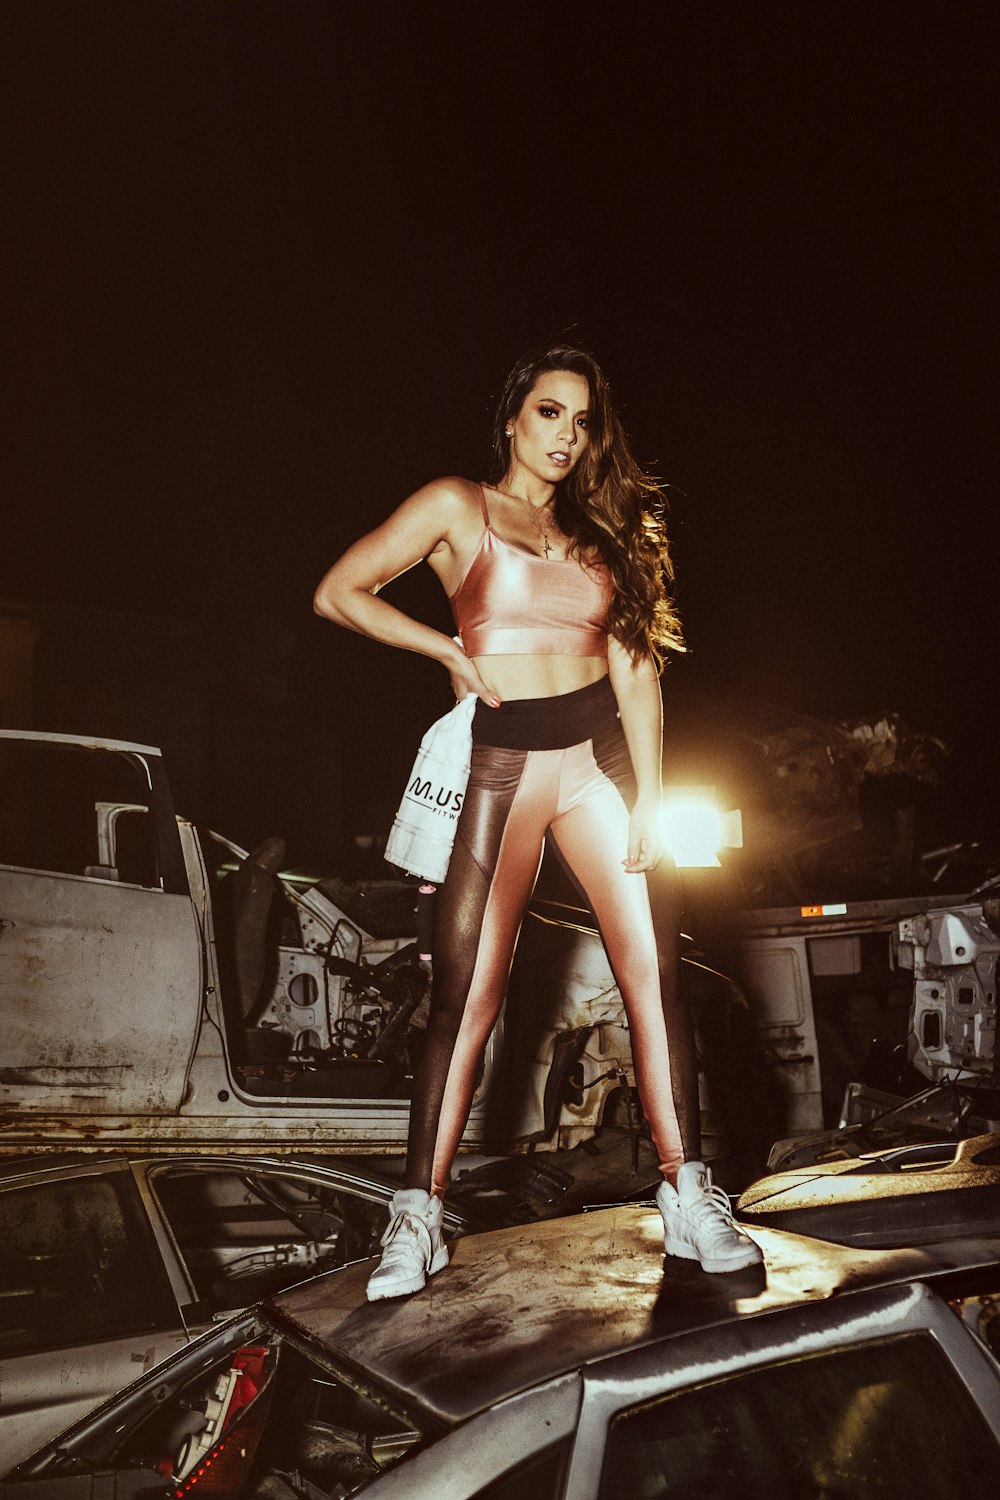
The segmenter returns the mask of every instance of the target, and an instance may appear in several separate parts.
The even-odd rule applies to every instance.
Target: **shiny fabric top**
[[[556,654],[607,657],[607,618],[611,587],[607,566],[600,560],[585,565],[576,559],[550,560],[502,540],[492,528],[484,494],[480,486],[485,527],[482,541],[460,586],[449,602],[467,656]]]

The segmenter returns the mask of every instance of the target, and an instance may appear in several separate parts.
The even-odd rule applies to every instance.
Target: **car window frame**
[[[293,1183],[305,1181],[314,1186],[361,1198],[377,1207],[387,1207],[391,1194],[379,1195],[357,1192],[350,1186],[340,1187],[336,1182],[326,1180],[318,1170],[278,1160],[265,1161],[252,1157],[194,1157],[180,1156],[133,1163],[133,1169],[149,1218],[170,1248],[175,1291],[180,1299],[182,1287],[187,1304],[180,1310],[201,1325],[211,1322],[214,1317],[209,1300],[200,1291],[160,1190],[160,1181],[179,1175],[208,1175],[226,1173],[236,1176],[281,1177]],[[315,1273],[307,1269],[288,1283],[308,1279]],[[250,1297],[247,1306],[261,1299]],[[227,1310],[226,1317],[236,1310]]]
[[[121,758],[137,770],[148,791],[151,846],[157,870],[157,879],[151,884],[110,881],[103,876],[63,870],[52,870],[38,865],[22,866],[0,860],[0,866],[16,874],[30,874],[108,884],[124,884],[133,889],[191,897],[176,813],[160,750],[156,747],[108,739],[90,739],[79,736],[38,731],[0,729],[0,742],[39,747],[42,756],[48,749]]]
[[[159,1179],[182,1173],[194,1175],[222,1172],[280,1176],[294,1182],[303,1180],[314,1186],[357,1198],[378,1208],[388,1210],[393,1188],[370,1183],[338,1170],[279,1158],[263,1160],[256,1156],[239,1156],[208,1153],[197,1155],[180,1154],[133,1162],[133,1170],[151,1222],[168,1245],[177,1268],[176,1290],[184,1289],[188,1301],[198,1308],[202,1306],[194,1280],[159,1190]]]
[[[205,1309],[158,1189],[158,1178],[180,1172],[188,1173],[226,1171],[279,1176],[354,1198],[388,1212],[394,1188],[392,1184],[379,1182],[339,1166],[295,1159],[267,1158],[252,1155],[175,1153],[170,1156],[133,1160],[132,1169],[155,1232],[169,1248],[169,1273],[179,1304],[190,1303],[198,1314]],[[452,1238],[470,1232],[469,1218],[445,1207],[444,1224]]]
[[[580,1417],[562,1500],[597,1500],[611,1420],[670,1393],[813,1354],[877,1342],[900,1333],[926,1331],[934,1337],[979,1408],[990,1431],[1000,1445],[1000,1378],[987,1350],[950,1307],[923,1282],[913,1281],[887,1287],[864,1289],[839,1298],[745,1318],[670,1339],[596,1363],[585,1370]]]
[[[156,1225],[151,1221],[144,1195],[128,1160],[110,1162],[83,1163],[21,1175],[3,1184],[3,1195],[47,1189],[58,1192],[60,1185],[78,1183],[82,1178],[121,1182],[124,1195],[132,1202],[123,1208],[123,1222],[131,1251],[140,1250],[149,1268],[159,1283],[151,1300],[160,1308],[160,1320],[147,1328],[116,1330],[102,1339],[91,1335],[38,1348],[4,1352],[3,1359],[12,1360],[81,1347],[140,1340],[148,1332],[160,1334],[182,1333],[185,1327],[172,1269],[165,1258]],[[121,1199],[113,1188],[120,1208]],[[135,1222],[129,1222],[130,1212]]]

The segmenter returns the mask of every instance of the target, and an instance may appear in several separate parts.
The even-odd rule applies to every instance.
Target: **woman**
[[[665,1222],[665,1249],[719,1272],[759,1262],[759,1250],[737,1226],[699,1157],[697,1069],[689,1021],[678,994],[678,882],[673,870],[646,881],[660,857],[661,702],[657,671],[664,649],[682,649],[679,627],[663,586],[670,569],[664,531],[649,506],[658,490],[635,463],[597,362],[576,348],[558,346],[520,361],[507,380],[493,428],[493,481],[486,485],[455,477],[434,481],[413,494],[385,523],[353,545],[325,576],[314,597],[317,613],[375,639],[434,658],[448,670],[456,698],[476,694],[472,769],[448,874],[437,899],[430,1017],[412,1098],[405,1188],[395,1194],[382,1258],[367,1287],[370,1301],[414,1292],[449,1261],[441,1230],[441,1202],[470,1107],[480,1060],[503,999],[517,933],[548,834],[590,900],[628,1016],[638,1091],[664,1179],[656,1198]],[[425,558],[451,601],[461,643],[406,616],[377,595],[383,585]]]

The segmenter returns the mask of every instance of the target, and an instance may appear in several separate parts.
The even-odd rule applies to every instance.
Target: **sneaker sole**
[[[685,1245],[681,1247],[666,1244],[667,1254],[700,1264],[705,1273],[722,1274],[747,1269],[754,1266],[763,1264],[763,1255],[755,1245],[748,1246],[746,1250],[737,1256],[731,1256],[724,1258],[702,1258],[692,1247]]]
[[[739,1271],[763,1264],[763,1255],[756,1246],[751,1246],[740,1258],[729,1258],[725,1260],[702,1260],[701,1264],[704,1271],[717,1274]]]
[[[665,1236],[664,1244],[666,1253],[677,1258],[698,1262],[699,1258],[697,1251],[685,1242],[672,1241],[669,1236]]]
[[[737,1254],[718,1258],[702,1258],[688,1242],[672,1240],[667,1234],[664,1242],[667,1255],[699,1263],[705,1272],[717,1274],[746,1269],[763,1263],[763,1255],[757,1246],[751,1242]]]
[[[380,1285],[373,1285],[370,1280],[365,1292],[368,1302],[392,1299],[413,1294],[423,1289],[429,1276],[435,1275],[449,1264],[449,1254],[447,1246],[442,1245],[432,1259],[426,1275],[422,1273],[405,1281],[386,1282]]]

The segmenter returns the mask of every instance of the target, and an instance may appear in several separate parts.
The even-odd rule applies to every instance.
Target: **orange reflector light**
[[[800,907],[800,916],[805,917],[839,916],[847,914],[847,906],[845,902],[820,905],[808,905]]]

